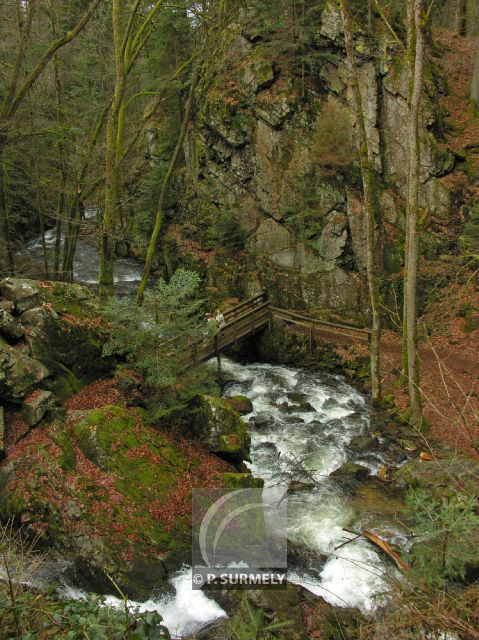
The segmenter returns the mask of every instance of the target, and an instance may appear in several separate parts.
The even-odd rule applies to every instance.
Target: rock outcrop
[[[26,279],[6,278],[0,282],[0,400],[3,405],[23,405],[23,418],[28,426],[33,426],[39,422],[57,398],[64,399],[77,391],[83,384],[108,371],[113,363],[102,356],[103,332],[103,322],[98,316],[98,308],[94,295],[82,286],[55,282],[40,282]]]
[[[327,0],[324,5],[316,36],[309,52],[315,62],[304,83],[287,59],[275,60],[274,44],[254,26],[258,16],[244,14],[228,53],[199,108],[185,146],[189,174],[196,189],[196,198],[186,205],[195,209],[195,219],[213,224],[224,215],[231,215],[246,237],[240,281],[225,282],[226,261],[209,271],[210,285],[228,293],[232,286],[251,294],[266,286],[271,299],[280,306],[304,308],[323,316],[364,317],[369,305],[365,276],[365,243],[360,179],[356,156],[356,135],[338,3]],[[407,106],[406,69],[388,30],[383,32],[375,46],[357,29],[360,84],[373,163],[376,171],[381,215],[377,230],[378,244],[386,272],[398,272],[402,266],[398,246],[403,235],[403,216],[407,182],[406,114]],[[435,74],[428,68],[428,90],[424,98],[421,125],[423,207],[436,220],[447,220],[453,199],[439,178],[454,169],[454,156],[437,145],[433,131],[438,128]]]

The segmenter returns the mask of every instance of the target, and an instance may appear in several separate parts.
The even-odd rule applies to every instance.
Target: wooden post
[[[273,321],[272,312],[269,308],[268,315],[268,329],[269,333],[271,333],[273,328]]]
[[[314,329],[314,322],[312,321],[310,325],[309,332],[309,343],[310,355],[312,354],[313,350],[313,343],[314,335],[313,337]]]

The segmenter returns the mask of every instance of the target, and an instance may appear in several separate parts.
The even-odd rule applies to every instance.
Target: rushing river
[[[343,528],[368,529],[390,542],[402,545],[406,544],[406,535],[394,518],[394,509],[385,498],[371,500],[354,481],[328,475],[346,462],[358,462],[375,474],[384,460],[378,446],[359,454],[350,446],[351,438],[375,432],[374,415],[366,399],[340,376],[263,363],[243,365],[224,359],[223,370],[231,381],[225,389],[225,396],[245,395],[253,402],[253,413],[243,418],[249,423],[252,438],[251,473],[265,480],[264,496],[266,501],[285,491],[292,481],[302,482],[301,491],[290,492],[288,498],[289,539],[292,547],[308,550],[308,562],[295,561],[289,568],[288,578],[335,605],[358,607],[366,613],[375,607],[385,589],[385,576],[394,571],[367,540],[360,538],[338,549],[345,539]],[[191,569],[185,568],[171,580],[175,593],[131,605],[142,610],[157,610],[163,617],[173,636],[181,637],[194,633],[227,613],[204,592],[191,590]],[[97,285],[99,267],[98,249],[79,238],[74,265],[75,282],[92,287]],[[115,265],[116,292],[121,295],[133,295],[141,276],[141,265],[133,260],[118,258]],[[40,239],[34,239],[18,253],[19,261],[42,264],[42,245]],[[48,252],[52,255],[55,239],[55,230],[48,230],[45,237]],[[82,592],[65,586],[64,595],[83,597]],[[107,605],[124,606],[114,597],[107,597]],[[94,218],[96,211],[88,209],[86,217]]]
[[[84,285],[95,290],[97,290],[100,261],[98,248],[79,236],[75,253],[73,274],[75,283]],[[117,258],[115,262],[114,271],[115,291],[118,296],[133,296],[141,279],[142,271],[142,264],[130,258]],[[45,278],[43,263],[43,251],[41,237],[37,237],[27,243],[16,255],[17,266],[21,273],[26,273],[27,277]],[[54,228],[45,232],[45,242],[49,263],[53,265],[53,258],[56,232]],[[94,219],[96,215],[96,209],[86,209],[85,219]]]
[[[223,370],[231,382],[226,386],[225,396],[245,395],[253,402],[253,413],[244,417],[247,422],[256,418],[258,426],[251,422],[252,448],[251,474],[265,480],[264,499],[271,499],[271,493],[283,492],[293,479],[313,486],[288,495],[289,537],[291,544],[309,550],[308,564],[295,563],[289,569],[288,578],[335,605],[358,607],[364,612],[372,611],[385,589],[384,578],[396,572],[367,540],[360,538],[336,551],[345,538],[344,526],[370,530],[388,541],[402,545],[406,543],[405,533],[394,519],[394,511],[384,507],[384,501],[363,503],[353,490],[356,483],[328,475],[347,461],[359,462],[375,473],[383,462],[382,455],[374,450],[355,455],[349,445],[352,437],[372,433],[374,429],[373,413],[366,399],[341,376],[261,363],[243,365],[224,359]],[[208,595],[191,589],[191,570],[185,568],[171,580],[176,594],[131,605],[142,610],[158,610],[173,634],[180,637],[193,633],[226,614]],[[122,606],[121,602],[112,597],[107,602],[111,605]],[[68,590],[68,594],[78,596],[78,592]]]

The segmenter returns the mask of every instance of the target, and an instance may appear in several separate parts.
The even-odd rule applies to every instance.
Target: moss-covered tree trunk
[[[176,144],[166,173],[164,177],[156,210],[155,224],[150,239],[141,281],[138,290],[136,300],[136,305],[141,305],[143,302],[145,290],[150,276],[152,264],[157,245],[158,237],[163,224],[166,195],[178,161],[184,141],[188,124],[191,114],[193,105],[195,88],[197,83],[198,73],[196,65],[191,78],[189,93],[183,116],[182,122]]]
[[[422,420],[422,407],[420,389],[417,323],[417,283],[419,248],[418,226],[420,203],[420,165],[421,161],[420,142],[420,118],[424,76],[425,43],[425,29],[427,18],[425,13],[424,0],[408,0],[408,49],[407,53],[409,102],[407,130],[407,138],[409,154],[406,225],[405,271],[404,278],[404,307],[403,328],[405,335],[405,359],[403,368],[407,375],[411,420],[415,425],[420,425]]]
[[[374,401],[379,401],[381,396],[380,359],[380,342],[381,328],[379,287],[375,254],[376,199],[374,189],[374,177],[372,161],[372,155],[367,134],[355,54],[349,0],[341,0],[341,8],[351,87],[358,131],[358,145],[364,196],[365,223],[367,240],[367,275],[372,318],[370,354],[372,397]]]
[[[114,293],[114,269],[116,224],[118,216],[117,208],[118,204],[118,168],[117,164],[120,115],[125,90],[126,76],[125,60],[122,49],[121,0],[112,0],[112,22],[115,57],[115,84],[112,104],[108,114],[106,132],[105,175],[105,200],[102,225],[100,253],[99,292],[100,298],[104,300]]]

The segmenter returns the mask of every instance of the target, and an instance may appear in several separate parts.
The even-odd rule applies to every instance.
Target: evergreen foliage
[[[104,314],[112,324],[109,341],[104,348],[105,355],[116,354],[123,357],[145,380],[153,388],[157,390],[171,386],[176,380],[182,369],[181,352],[178,348],[178,341],[199,341],[206,329],[201,325],[199,312],[203,303],[202,299],[196,299],[201,278],[197,273],[178,268],[168,283],[161,278],[152,290],[146,291],[143,308],[132,307],[131,300],[114,298],[106,305]]]
[[[407,514],[414,522],[413,529],[415,538],[411,553],[414,579],[421,581],[433,587],[443,587],[448,581],[464,579],[467,564],[476,559],[477,551],[474,541],[479,534],[479,519],[476,514],[476,496],[457,493],[439,498],[423,488],[410,488],[406,496]]]

